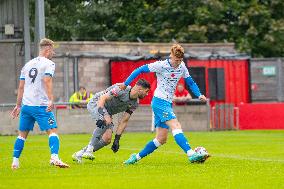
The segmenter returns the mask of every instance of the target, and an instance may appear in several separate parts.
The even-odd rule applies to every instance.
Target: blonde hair
[[[42,40],[41,38],[40,44],[40,48],[42,48],[48,46],[54,47],[54,42],[51,40],[47,38],[43,38]]]
[[[174,44],[171,48],[171,54],[176,57],[179,58],[183,58],[184,56],[184,49],[181,45],[177,44]]]

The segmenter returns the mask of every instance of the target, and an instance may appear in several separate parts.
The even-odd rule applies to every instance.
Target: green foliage
[[[284,56],[284,0],[278,0],[269,1],[259,0],[252,0],[248,1],[240,0],[223,1],[219,0],[202,0],[198,1],[194,0],[153,0],[136,0],[132,1],[128,0],[119,1],[115,0],[64,0],[60,1],[54,0],[45,0],[47,35],[56,40],[103,40],[103,38],[112,41],[137,41],[137,36],[146,42],[170,42],[173,38],[179,42],[195,43],[214,42],[235,42],[239,51],[249,53],[253,56],[258,57],[267,57]]]
[[[1,148],[0,165],[0,188],[26,189],[57,188],[55,189],[104,188],[134,189],[150,188],[160,189],[173,188],[183,189],[194,188],[200,188],[204,189],[211,188],[226,188],[235,189],[246,188],[277,189],[284,188],[284,175],[283,171],[284,167],[284,131],[236,131],[214,132],[198,132],[184,133],[189,137],[191,146],[204,146],[213,155],[203,164],[190,164],[185,154],[177,145],[170,134],[169,141],[137,164],[132,166],[125,166],[121,163],[128,158],[131,153],[138,152],[149,141],[155,137],[155,134],[147,133],[128,133],[124,134],[121,140],[121,149],[115,154],[111,151],[110,147],[106,147],[95,153],[96,159],[92,161],[85,160],[80,166],[71,161],[72,154],[87,144],[91,134],[83,135],[60,135],[60,157],[71,166],[68,170],[49,166],[49,160],[48,137],[44,135],[38,136],[30,135],[28,139],[25,143],[25,148],[20,159],[20,169],[13,171],[10,168],[13,146],[16,136],[1,136],[0,144]]]

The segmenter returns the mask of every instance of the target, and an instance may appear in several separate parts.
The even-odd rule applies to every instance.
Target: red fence
[[[240,107],[239,125],[240,129],[244,130],[247,129],[284,129],[284,103],[260,103],[256,104],[240,104],[239,109]]]

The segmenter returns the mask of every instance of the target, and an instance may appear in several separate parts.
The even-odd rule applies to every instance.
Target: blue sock
[[[49,145],[51,153],[52,154],[56,154],[57,156],[59,149],[59,138],[57,134],[53,133],[49,135]]]
[[[189,152],[187,151],[191,149],[191,148],[181,129],[176,129],[172,131],[176,142],[183,150],[185,153]]]
[[[18,136],[15,142],[14,146],[13,157],[19,158],[24,147],[25,140],[26,139],[20,136]]]
[[[143,150],[139,152],[139,157],[142,158],[148,155],[158,148],[161,144],[159,142],[156,138],[155,139],[151,141],[145,146]]]

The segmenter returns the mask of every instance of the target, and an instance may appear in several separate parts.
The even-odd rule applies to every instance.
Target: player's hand
[[[17,117],[18,117],[18,116],[20,112],[21,107],[16,105],[10,114],[12,118],[13,119]]]
[[[119,85],[119,87],[121,90],[125,90],[127,86],[123,83]]]
[[[207,100],[207,99],[204,95],[200,95],[199,98],[199,100],[203,101],[201,102],[206,102]]]
[[[98,107],[99,119],[100,120],[104,120],[104,115],[105,113],[103,108],[102,107]]]
[[[53,101],[48,101],[48,106],[47,104],[46,112],[48,112],[52,111],[52,110],[54,107]]]
[[[117,135],[116,133],[114,141],[111,148],[114,153],[116,153],[119,149],[119,142],[121,135]]]

